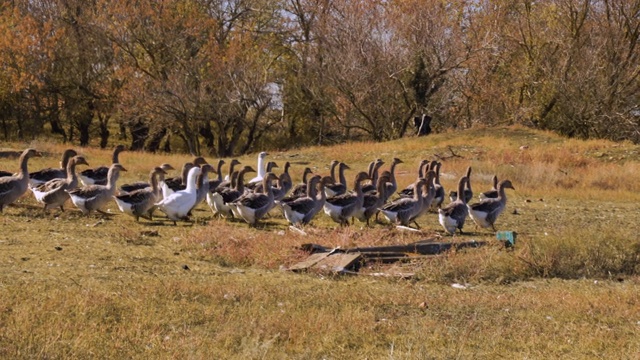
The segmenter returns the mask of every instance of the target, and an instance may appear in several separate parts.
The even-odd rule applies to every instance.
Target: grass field
[[[113,202],[108,208],[113,215],[84,217],[68,202],[64,214],[54,209],[44,214],[29,192],[0,216],[0,358],[263,359],[525,359],[559,358],[576,359],[638,359],[640,350],[640,147],[625,143],[571,140],[522,128],[468,130],[378,144],[360,143],[270,153],[269,158],[281,164],[290,160],[295,182],[299,181],[305,165],[324,175],[332,158],[344,161],[354,169],[365,169],[369,161],[379,157],[389,163],[394,156],[406,162],[398,166],[400,188],[414,181],[419,159],[443,157],[442,182],[448,193],[468,166],[473,166],[472,184],[476,193],[489,189],[491,175],[512,179],[516,191],[508,190],[507,209],[496,224],[498,229],[518,232],[516,248],[507,252],[495,238],[495,233],[466,224],[466,235],[446,236],[433,213],[420,219],[421,232],[406,232],[378,223],[369,228],[359,223],[340,229],[322,213],[302,234],[291,230],[277,211],[256,229],[241,222],[216,219],[205,203],[195,211],[195,222],[174,224],[161,217],[152,222],[121,215]],[[408,243],[424,239],[447,241],[488,241],[491,245],[393,265],[369,264],[355,276],[335,276],[319,273],[298,274],[280,270],[309,256],[298,248],[306,242],[341,248]],[[177,168],[191,156],[123,152],[119,160],[129,171],[123,174],[120,183],[145,179],[151,166],[169,162]],[[29,144],[4,144],[1,150],[34,147],[47,155],[30,161],[30,169],[55,166],[65,146],[40,141]],[[78,148],[93,167],[110,162],[110,151]],[[17,159],[2,158],[0,169],[17,171]],[[255,166],[255,155],[240,157],[241,162]],[[410,279],[374,274],[412,273]],[[350,184],[356,171],[349,171],[346,176]]]

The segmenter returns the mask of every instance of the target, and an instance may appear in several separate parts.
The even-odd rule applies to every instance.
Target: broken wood
[[[358,271],[359,267],[367,262],[378,262],[387,264],[396,262],[430,258],[434,255],[440,254],[447,251],[481,247],[487,244],[483,241],[472,241],[455,243],[427,240],[405,245],[395,245],[371,247],[361,247],[345,249],[335,248],[328,248],[318,244],[311,243],[302,245],[302,249],[311,253],[309,257],[303,261],[293,265],[287,270],[294,271],[316,270],[321,272],[337,274],[349,274]]]

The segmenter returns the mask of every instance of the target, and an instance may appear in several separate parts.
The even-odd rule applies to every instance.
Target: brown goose
[[[282,200],[292,188],[293,184],[291,177],[289,173],[290,166],[290,162],[286,162],[285,164],[283,173],[278,177],[277,187],[273,188],[272,190],[274,194],[274,199],[277,201]]]
[[[231,181],[232,175],[235,172],[237,175],[238,171],[235,171],[235,166],[241,164],[237,159],[232,159],[229,166],[229,171],[225,178],[214,190],[218,190],[222,188],[231,188],[235,185],[231,185]]]
[[[338,170],[338,180],[336,180],[335,176],[331,176],[335,183],[325,186],[325,191],[328,198],[342,195],[346,193],[347,189],[346,179],[344,173],[344,171],[351,168],[346,164],[341,162],[337,164]],[[332,168],[334,167],[332,161]]]
[[[282,207],[285,218],[294,226],[295,226],[308,224],[322,208],[326,200],[326,196],[323,188],[325,184],[334,182],[329,176],[323,178],[319,175],[316,175],[307,180],[307,191],[306,195],[289,201],[282,201],[277,203]],[[319,184],[322,184],[320,189],[318,189]]]
[[[433,201],[432,205],[439,208],[441,207],[445,197],[445,191],[443,187],[440,182],[440,173],[442,162],[432,161],[429,169],[435,170],[435,176],[434,180],[433,185],[435,189],[435,197]]]
[[[125,194],[114,196],[117,205],[121,212],[134,217],[138,222],[140,217],[145,217],[152,221],[153,217],[152,213],[155,207],[155,203],[161,199],[161,192],[158,183],[158,177],[166,175],[166,171],[161,167],[156,167],[149,173],[149,179],[150,187],[141,188]]]
[[[106,185],[108,180],[108,174],[111,167],[105,166],[100,166],[100,167],[89,169],[82,171],[79,175],[80,180],[85,186],[92,185]],[[112,156],[112,165],[118,163],[119,163],[119,154],[126,149],[124,145],[119,145],[115,147]]]
[[[232,176],[233,179],[235,173],[236,181],[235,187],[229,188],[219,188],[214,192],[210,192],[207,196],[207,202],[214,213],[227,218],[233,218],[234,216],[231,208],[229,204],[241,197],[245,193],[244,180],[245,173],[256,171],[250,166],[246,166],[238,172],[236,170]]]
[[[363,206],[354,213],[353,218],[366,223],[369,227],[369,221],[372,216],[379,211],[379,209],[385,202],[387,197],[386,193],[387,185],[391,180],[391,175],[389,171],[386,171],[378,178],[376,186],[377,190],[372,192],[367,193],[364,195]]]
[[[174,192],[179,191],[185,190],[187,186],[188,177],[188,173],[192,167],[200,167],[208,163],[203,157],[199,156],[194,158],[193,162],[188,162],[183,165],[182,175],[179,177],[170,178],[165,180],[162,188],[163,196],[167,196]]]
[[[332,218],[336,222],[342,225],[349,225],[349,220],[358,209],[362,207],[364,199],[364,195],[362,191],[362,182],[370,177],[366,172],[361,172],[356,175],[354,182],[354,194],[347,193],[327,199],[324,205],[324,212]]]
[[[264,182],[260,181],[259,182],[255,182],[251,183],[245,185],[246,188],[254,192],[262,193],[263,191],[263,183]],[[266,165],[266,172],[274,172],[274,169],[279,167],[276,162],[272,161],[268,161]],[[288,161],[285,165],[285,172],[289,171],[288,170]]]
[[[465,201],[467,204],[473,197],[473,192],[471,186],[470,179],[472,168],[469,166],[467,169],[466,174],[467,180],[467,184],[464,191]],[[458,195],[458,191],[450,191],[449,195],[450,199],[452,202],[456,200]]]
[[[439,222],[447,232],[453,235],[458,228],[461,234],[468,213],[468,209],[464,197],[459,197],[456,201],[449,203],[446,207],[439,209]],[[460,178],[458,185],[458,193],[463,193],[464,191],[467,180],[466,175]]]
[[[64,211],[64,204],[69,198],[69,194],[65,191],[75,189],[78,185],[79,181],[76,172],[76,165],[89,165],[84,157],[80,156],[76,156],[67,161],[67,177],[64,179],[53,179],[31,188],[32,191],[37,201],[44,205],[43,210],[45,212],[49,209],[59,207],[61,211]]]
[[[302,183],[295,186],[291,191],[291,192],[290,196],[288,200],[293,200],[299,197],[303,197],[303,196],[307,195],[307,189],[308,189],[307,185],[309,178],[308,176],[314,172],[309,167],[305,167],[302,177]]]
[[[389,171],[390,175],[389,180],[385,185],[385,197],[383,200],[383,204],[387,201],[390,196],[396,192],[398,187],[397,182],[395,175],[395,170],[397,165],[403,163],[402,159],[397,158],[393,158]]]
[[[205,164],[201,166],[201,171],[196,180],[196,202],[194,206],[193,206],[191,210],[197,206],[205,200],[207,195],[210,189],[209,184],[208,174],[212,172],[215,173],[215,169],[209,164]]]
[[[107,181],[107,185],[88,185],[68,191],[72,201],[77,208],[81,210],[84,215],[89,215],[94,210],[101,212],[101,208],[109,202],[115,193],[116,187],[116,183],[119,177],[120,172],[127,171],[121,164],[116,163],[111,165],[108,172]]]
[[[222,172],[222,168],[225,163],[226,162],[222,159],[221,158],[218,162],[215,173],[217,173],[217,178],[215,179],[209,180],[209,191],[213,191],[214,190],[224,181],[223,179]]]
[[[481,193],[479,195],[480,200],[492,198],[496,198],[499,196],[498,187],[498,179],[496,174],[492,178],[493,187],[489,190]]]
[[[0,213],[2,213],[4,206],[11,204],[23,195],[27,191],[29,183],[28,163],[28,159],[32,157],[39,157],[42,155],[34,149],[25,149],[19,158],[20,168],[19,172],[13,175],[0,178]]]
[[[263,185],[264,193],[249,193],[239,198],[230,204],[230,206],[235,206],[239,215],[248,223],[252,226],[256,226],[260,219],[266,215],[275,205],[274,196],[272,189],[272,181],[279,179],[274,173],[270,172],[263,177]]]
[[[371,192],[376,191],[377,186],[377,182],[379,175],[379,170],[384,163],[383,159],[377,159],[370,165],[369,174],[370,183],[363,185],[362,189],[363,193],[367,193]]]
[[[121,194],[133,192],[134,191],[152,187],[152,185],[150,182],[142,181],[132,183],[124,184],[119,187]],[[162,163],[159,167],[165,171],[157,174],[158,178],[158,182],[159,184],[164,181],[164,178],[168,171],[175,170],[171,165],[167,163]],[[155,169],[151,171],[152,173]]]
[[[413,220],[421,213],[423,201],[422,190],[426,183],[426,179],[420,178],[414,183],[413,192],[413,198],[406,198],[406,197],[397,199],[383,206],[378,210],[386,217],[389,222],[405,226],[409,226],[410,222],[413,221],[418,228],[420,226]]]
[[[30,181],[29,181],[32,187],[46,182],[53,179],[66,179],[68,175],[67,170],[67,166],[70,159],[77,155],[76,151],[72,149],[68,149],[63,152],[61,162],[60,161],[61,168],[47,168],[36,171],[29,174]]]
[[[415,183],[412,183],[399,192],[397,193],[401,197],[406,197],[410,198],[414,196],[414,187]],[[427,168],[426,171],[429,171],[428,166],[430,162],[428,160],[424,159],[420,161],[418,168],[418,174],[417,178],[423,178],[425,173],[425,168]],[[391,193],[387,194],[391,196]]]
[[[505,189],[508,188],[515,190],[510,180],[502,180],[498,186],[498,198],[488,198],[474,204],[468,205],[469,215],[478,226],[485,228],[491,227],[495,232],[496,230],[494,224],[500,214],[502,213],[506,206],[507,197],[506,199]]]

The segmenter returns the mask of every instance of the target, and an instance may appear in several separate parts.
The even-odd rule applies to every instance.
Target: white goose
[[[173,221],[175,226],[178,220],[186,220],[189,212],[196,202],[197,193],[196,184],[197,176],[201,173],[201,169],[198,167],[193,167],[188,171],[186,188],[183,190],[177,191],[170,194],[155,204],[160,210],[166,214],[169,219]]]
[[[0,213],[2,213],[4,206],[11,204],[23,195],[27,191],[29,183],[29,176],[27,163],[29,158],[34,157],[39,157],[42,155],[34,149],[27,149],[22,152],[19,160],[20,166],[20,171],[16,174],[9,176],[0,177]]]
[[[253,184],[261,182],[266,174],[265,159],[269,154],[266,152],[260,152],[258,156],[257,165],[257,176],[250,180],[248,184]]]
[[[88,185],[71,190],[67,190],[74,205],[79,209],[87,216],[94,210],[102,213],[101,208],[112,199],[116,189],[116,183],[119,177],[120,171],[127,171],[121,164],[117,163],[111,165],[108,172],[106,185]]]
[[[505,192],[505,188],[509,188],[515,190],[510,180],[502,180],[498,186],[498,198],[488,198],[474,204],[468,205],[469,215],[478,226],[485,228],[491,227],[495,232],[496,230],[494,224],[498,217],[503,211],[505,209],[507,200]]]
[[[55,178],[46,182],[31,188],[32,191],[37,201],[44,205],[43,210],[45,212],[49,209],[59,207],[61,211],[64,211],[64,204],[69,198],[69,194],[65,191],[77,188],[79,182],[76,172],[76,165],[89,165],[84,157],[80,156],[76,156],[67,161],[67,167],[66,171],[67,175],[66,179],[59,179]]]

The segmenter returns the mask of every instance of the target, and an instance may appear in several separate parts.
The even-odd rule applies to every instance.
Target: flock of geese
[[[30,190],[45,212],[58,207],[62,212],[68,199],[85,215],[101,210],[109,201],[115,201],[120,211],[133,217],[138,221],[140,217],[152,220],[154,211],[160,210],[173,222],[188,220],[194,208],[205,201],[214,213],[224,218],[242,219],[254,227],[274,208],[280,207],[285,218],[292,225],[298,227],[309,224],[321,211],[342,226],[347,226],[357,220],[369,225],[372,218],[407,227],[414,223],[418,229],[417,219],[432,210],[437,210],[440,223],[446,232],[453,235],[457,230],[462,234],[466,218],[470,217],[478,227],[495,229],[495,222],[506,206],[505,188],[515,189],[509,179],[500,181],[494,176],[492,189],[479,194],[479,201],[470,203],[474,195],[471,185],[471,166],[459,180],[457,189],[449,193],[450,202],[445,205],[445,192],[440,180],[441,162],[425,160],[420,161],[415,182],[403,189],[398,189],[395,173],[396,166],[404,162],[397,158],[393,159],[388,170],[380,171],[385,162],[380,159],[371,162],[367,170],[356,172],[350,191],[345,175],[348,165],[335,159],[331,164],[329,176],[315,175],[309,167],[304,169],[302,183],[294,185],[289,173],[290,163],[286,163],[280,176],[275,173],[276,163],[266,161],[268,152],[260,152],[255,169],[234,159],[230,161],[227,176],[223,175],[224,160],[219,160],[215,168],[200,156],[182,166],[180,176],[168,178],[168,171],[175,170],[170,164],[161,164],[150,171],[148,180],[116,186],[120,173],[128,170],[119,162],[119,154],[126,149],[120,144],[113,151],[112,165],[76,171],[78,165],[90,166],[87,160],[71,148],[62,153],[61,168],[47,168],[28,173],[28,159],[42,155],[34,149],[27,149],[20,155],[18,173],[0,171],[0,211]],[[247,179],[247,173],[256,173],[255,177]]]

